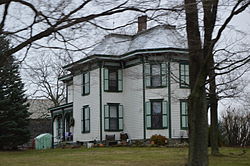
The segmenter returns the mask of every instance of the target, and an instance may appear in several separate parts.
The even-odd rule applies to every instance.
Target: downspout
[[[169,105],[168,103],[169,110],[168,108],[169,112],[169,138],[172,138],[172,133],[171,118],[171,80],[169,79],[171,79],[170,75],[171,77],[170,71],[171,67],[170,69],[170,59],[169,57],[168,64],[168,101]]]
[[[142,59],[143,69],[142,68],[143,72],[143,80],[142,78],[143,82],[143,135],[144,141],[146,138],[146,127],[145,123],[146,125],[146,120],[145,115],[146,117],[145,112],[145,68],[144,55]]]
[[[99,83],[100,89],[99,87],[100,102],[100,109],[99,107],[100,111],[100,141],[102,141],[102,66],[100,62],[99,73]]]

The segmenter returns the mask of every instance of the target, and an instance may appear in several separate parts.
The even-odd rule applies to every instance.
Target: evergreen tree
[[[15,59],[13,56],[5,57],[3,53],[9,49],[9,42],[4,36],[0,36],[0,61],[5,62],[0,68],[0,149],[16,149],[18,145],[22,145],[28,141],[30,136],[28,128],[28,118],[30,114],[27,110],[28,110],[28,104],[26,103],[27,99],[24,93],[24,84],[22,83],[19,71],[19,66],[15,63]]]

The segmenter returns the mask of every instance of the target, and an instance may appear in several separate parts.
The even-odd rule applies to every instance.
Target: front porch
[[[74,133],[73,132],[74,121],[73,116],[73,103],[68,103],[56,107],[50,108],[49,111],[51,112],[52,120],[52,145],[53,147],[58,144],[62,142],[72,142]]]

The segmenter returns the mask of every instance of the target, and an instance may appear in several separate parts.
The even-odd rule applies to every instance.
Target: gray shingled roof
[[[53,107],[53,103],[50,100],[46,99],[28,99],[28,101],[27,101],[30,105],[29,110],[28,108],[28,112],[32,113],[32,115],[30,115],[30,119],[40,119],[49,118],[50,116],[50,111],[49,113],[48,108]]]
[[[94,48],[88,55],[100,54],[107,55],[118,55],[118,56],[129,52],[141,49],[149,49],[170,48],[180,48],[184,49],[187,48],[186,40],[184,40],[182,36],[177,32],[175,28],[168,25],[161,25],[154,27],[136,34],[137,35],[132,35],[112,34],[108,35],[103,39],[101,43]]]

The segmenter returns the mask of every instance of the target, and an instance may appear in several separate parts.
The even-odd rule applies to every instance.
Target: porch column
[[[62,141],[65,141],[65,116],[64,109],[62,109],[62,135],[63,133]]]
[[[51,127],[52,133],[51,131],[52,135],[52,140],[51,145],[52,143],[52,148],[54,148],[54,122],[55,118],[53,114],[52,112],[52,115],[51,124],[52,122]]]

